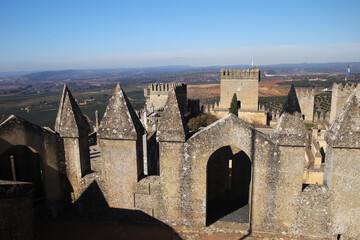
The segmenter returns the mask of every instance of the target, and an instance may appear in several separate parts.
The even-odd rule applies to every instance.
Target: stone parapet
[[[245,69],[221,69],[221,79],[237,79],[250,80],[259,81],[260,79],[260,69],[256,67],[255,68]]]

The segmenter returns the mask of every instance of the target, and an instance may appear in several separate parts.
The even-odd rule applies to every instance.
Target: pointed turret
[[[135,206],[135,189],[139,180],[144,174],[144,157],[143,136],[145,131],[137,115],[131,105],[121,86],[118,83],[110,100],[105,113],[100,124],[98,133],[99,139],[99,145],[101,149],[101,155],[103,163],[101,170],[104,181],[103,187],[107,203],[111,207],[118,208],[133,209]]]
[[[80,181],[83,176],[90,172],[91,168],[90,163],[89,146],[88,135],[90,131],[90,128],[86,118],[85,118],[75,100],[66,85],[64,85],[63,93],[61,99],[59,108],[55,124],[55,131],[59,133],[63,140],[65,155],[66,169],[66,173],[72,187],[74,200],[76,200],[80,195]]]
[[[169,92],[167,101],[164,108],[164,112],[160,120],[159,119],[159,124],[157,130],[157,135],[158,141],[181,142],[185,142],[186,138],[187,130],[186,124],[184,120],[183,114],[179,106],[178,100],[174,89]]]
[[[296,112],[301,113],[301,109],[298,100],[294,85],[291,85],[291,87],[285,102],[283,106],[283,108],[281,112],[281,115],[285,112],[292,114]]]
[[[138,135],[142,135],[144,133],[144,129],[137,115],[131,105],[121,86],[117,84],[116,88],[110,100],[103,118],[99,127],[99,138],[108,139],[121,139],[134,140],[138,139]]]
[[[325,138],[328,144],[334,147],[355,148],[360,148],[360,106],[359,102],[360,100],[358,95],[352,93],[339,112],[329,129],[325,136]]]
[[[55,125],[55,131],[59,133],[61,137],[72,137],[87,136],[90,131],[89,125],[86,119],[83,115],[79,107],[68,88],[65,83],[64,87],[56,120]]]
[[[303,122],[303,118],[298,100],[294,86],[292,85],[284,105],[280,115],[280,117],[274,130],[274,137],[279,145],[304,146],[308,138],[307,130]]]

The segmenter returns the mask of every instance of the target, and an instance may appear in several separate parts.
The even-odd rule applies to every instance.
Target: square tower
[[[220,89],[221,87],[220,97],[220,101],[219,108],[224,110],[229,108],[234,93],[236,93],[238,101],[240,102],[240,110],[258,111],[258,83],[260,80],[260,69],[256,67],[249,69],[221,69],[221,82]]]

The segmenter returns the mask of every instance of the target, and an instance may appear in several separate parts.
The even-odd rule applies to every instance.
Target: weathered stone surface
[[[78,184],[81,178],[91,170],[90,164],[89,147],[88,135],[90,131],[90,127],[87,121],[66,85],[64,85],[63,93],[61,99],[59,108],[55,124],[55,131],[58,132],[63,139],[65,153],[66,171],[67,177],[71,184],[73,192],[73,201],[79,196],[78,192],[79,188]]]
[[[139,119],[131,105],[126,95],[120,85],[121,84],[117,84],[116,88],[110,100],[105,113],[100,124],[98,134],[99,138],[108,139],[120,139],[137,140],[138,136],[144,134],[144,129]]]
[[[332,197],[330,199],[332,206],[329,210],[332,216],[331,221],[331,233],[335,236],[341,233],[344,239],[360,239],[360,228],[357,226],[360,221],[360,190],[360,182],[359,173],[360,165],[359,158],[360,152],[358,148],[339,148],[328,145],[327,149],[325,163],[326,161],[324,176],[324,182],[328,187]]]
[[[296,112],[292,114],[284,112],[280,117],[274,130],[273,138],[276,140],[277,144],[281,145],[302,146],[306,146],[308,139],[308,132],[303,122],[301,113]]]
[[[252,168],[258,164],[260,166],[268,166],[268,156],[272,156],[272,152],[275,145],[271,139],[257,131],[248,124],[243,121],[232,114],[230,114],[223,118],[203,129],[188,139],[184,146],[184,153],[185,159],[181,171],[182,181],[180,185],[181,196],[182,222],[182,224],[188,224],[196,226],[204,226],[206,221],[207,197],[206,191],[207,187],[207,164],[212,154],[219,149],[226,146],[243,151],[250,159]],[[266,172],[266,168],[257,167],[252,170],[252,184],[250,194],[256,201],[251,201],[252,207],[254,209],[260,210],[256,215],[256,219],[260,218],[265,214],[260,209],[268,204],[266,197],[260,197],[264,194],[265,186],[261,179],[268,179],[269,172]]]
[[[301,112],[300,105],[299,105],[294,86],[292,85],[284,105],[279,119],[274,130],[273,137],[279,145],[304,146],[305,146],[308,140],[308,132],[303,122],[303,118]]]
[[[159,122],[157,133],[157,138],[159,142],[164,141],[183,142],[186,140],[187,128],[181,109],[180,110],[175,90],[172,90],[169,94],[168,99],[164,108],[164,112]]]
[[[138,170],[138,166],[137,159],[142,159],[140,155],[138,158],[137,152],[136,141],[124,140],[118,140],[100,139],[100,144],[102,151],[103,166],[101,171],[103,180],[106,199],[110,207],[133,209],[134,207],[134,193],[137,188],[138,176],[142,174]]]
[[[332,217],[331,215],[330,208],[332,207],[331,202],[331,196],[328,187],[325,185],[312,184],[314,185],[309,185],[301,192],[299,197],[296,202],[297,208],[298,213],[296,217],[296,220],[292,226],[292,234],[298,236],[309,236],[321,238],[327,237],[331,238],[333,236],[330,231],[331,227],[331,221]]]
[[[339,112],[333,123],[329,129],[325,136],[326,142],[334,147],[356,148],[360,148],[360,107],[359,100],[360,102],[358,95],[352,94],[345,103]]]
[[[63,137],[73,137],[86,136],[90,133],[90,128],[88,123],[86,119],[83,115],[79,107],[76,102],[71,93],[65,83],[60,103],[59,109],[58,111],[55,124],[55,131],[59,133]]]
[[[33,232],[34,220],[33,208],[32,199],[32,195],[33,185],[30,183],[19,182],[5,181],[0,180],[0,240],[17,239],[32,240],[34,236]]]

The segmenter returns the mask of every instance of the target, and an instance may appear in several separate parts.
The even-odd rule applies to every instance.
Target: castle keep
[[[240,110],[247,110],[258,111],[258,83],[260,80],[260,72],[259,68],[252,68],[250,69],[221,69],[221,75],[220,79],[221,83],[220,87],[221,89],[219,108],[228,110],[234,93],[237,95],[237,98],[240,103]]]
[[[239,109],[238,110],[238,116],[245,121],[251,124],[267,125],[267,113],[264,111],[259,111],[258,106],[258,83],[260,80],[260,69],[256,67],[249,69],[221,69],[220,74],[220,102],[215,105],[208,105],[203,107],[205,113],[211,114],[221,118],[227,115],[229,110],[230,105],[233,95],[236,94],[238,102]]]
[[[168,95],[156,132],[149,134],[141,122],[121,86],[117,85],[101,121],[98,132],[101,160],[98,166],[90,164],[88,140],[89,126],[67,87],[63,91],[54,131],[34,125],[26,120],[12,115],[0,125],[0,138],[1,180],[31,181],[32,177],[26,175],[26,164],[30,164],[37,172],[42,174],[42,181],[34,182],[35,187],[41,190],[49,212],[54,216],[73,203],[83,213],[109,217],[120,217],[126,219],[161,222],[170,225],[197,228],[225,228],[229,231],[248,233],[272,233],[293,238],[306,237],[333,239],[360,239],[360,181],[358,174],[360,167],[359,157],[360,153],[360,97],[356,94],[350,95],[337,115],[324,138],[327,145],[323,184],[303,184],[303,177],[306,166],[305,156],[309,141],[309,133],[304,125],[296,90],[292,87],[279,117],[272,136],[262,133],[231,113],[193,135],[188,133],[184,119],[180,96],[173,88],[165,91]],[[222,81],[233,84],[244,109],[257,109],[257,100],[245,101],[241,83],[235,83],[235,76],[241,78],[246,75],[245,87],[252,88],[259,79],[258,68],[244,72],[222,71]],[[224,88],[225,96],[233,97],[230,88]],[[9,197],[9,193],[2,191],[0,200]],[[1,190],[9,184],[1,182]],[[226,97],[221,100],[224,107]],[[14,171],[12,165],[14,161],[16,166]]]

